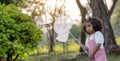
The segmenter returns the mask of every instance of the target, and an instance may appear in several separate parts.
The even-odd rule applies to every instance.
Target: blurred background
[[[119,48],[120,42],[120,0],[73,0],[0,0],[0,32],[0,61],[87,61],[85,60],[87,56],[82,56],[80,55],[83,51],[79,45],[74,42],[71,36],[70,35],[67,41],[68,42],[60,42],[57,40],[56,39],[57,34],[55,33],[53,28],[54,22],[55,22],[57,17],[62,16],[68,16],[71,18],[72,18],[74,24],[73,25],[70,31],[74,36],[77,39],[82,41],[83,45],[87,36],[82,30],[81,28],[84,21],[84,20],[89,18],[90,17],[98,17],[103,20],[102,21],[104,26],[102,27],[104,28],[103,32],[105,39],[105,47],[107,55],[108,61],[119,61],[120,55],[120,46]]]

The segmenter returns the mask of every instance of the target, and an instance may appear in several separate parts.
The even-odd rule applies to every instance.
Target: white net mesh
[[[57,18],[56,19],[56,20],[54,24],[54,31],[59,35],[55,38],[59,41],[62,42],[66,42],[68,38],[69,30],[72,28],[73,22],[71,18],[67,16],[61,16]]]
[[[73,22],[71,18],[67,16],[61,16],[57,18],[56,19],[56,20],[54,24],[54,31],[59,35],[55,38],[59,41],[62,42],[66,42],[68,38],[69,32],[70,34],[73,38],[74,39],[75,39],[73,35],[70,33],[70,29],[72,28]],[[77,44],[81,45],[82,49],[86,52],[87,55],[90,55],[88,53],[82,45],[82,43],[80,42]]]

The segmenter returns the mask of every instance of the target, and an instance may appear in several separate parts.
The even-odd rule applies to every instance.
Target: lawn
[[[58,44],[54,47],[55,51],[53,53],[49,54],[48,51],[48,47],[45,46],[37,50],[39,51],[38,53],[35,49],[34,51],[29,54],[31,55],[27,55],[29,56],[24,60],[27,61],[60,61],[62,59],[70,59],[76,57],[79,53],[79,45],[78,45],[73,42],[69,44],[66,44],[66,46],[62,46],[64,45],[60,43],[61,44]],[[107,57],[108,61],[120,61],[120,55],[116,55],[112,54],[111,55],[107,54]],[[83,56],[79,59],[75,59],[72,61],[88,61],[86,60],[87,56]],[[120,38],[116,38],[117,44],[120,45]],[[64,49],[62,48],[65,47]]]
[[[60,61],[62,59],[70,59],[75,57],[78,53],[74,53],[76,52],[72,53],[74,52],[67,54],[53,55],[46,55],[48,56],[42,55],[37,55],[31,56],[28,58],[29,59],[25,61]],[[107,57],[108,61],[120,61],[120,55],[116,55],[112,54],[114,55],[107,55]],[[86,60],[87,56],[82,56],[82,57],[78,59],[79,58],[72,60],[75,61],[88,61]]]

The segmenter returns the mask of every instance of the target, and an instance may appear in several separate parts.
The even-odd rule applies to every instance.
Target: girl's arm
[[[88,51],[88,47],[86,47],[83,43],[79,42],[78,42],[84,49]]]
[[[93,51],[92,52],[89,57],[90,60],[94,58],[94,56],[99,49],[100,48],[100,44],[97,44]]]
[[[84,49],[88,51],[88,49],[85,45],[80,42],[77,41],[79,40],[75,40],[75,43],[80,44]]]

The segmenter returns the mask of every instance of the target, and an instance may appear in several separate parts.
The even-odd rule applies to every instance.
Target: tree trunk
[[[49,31],[51,31],[50,34],[50,48],[49,52],[53,52],[54,51],[53,46],[54,48],[54,29],[53,28]]]
[[[76,2],[78,6],[78,7],[80,10],[82,18],[81,25],[82,25],[85,19],[86,13],[87,13],[86,9],[82,6],[79,0],[76,0]],[[82,29],[81,31],[81,40],[80,41],[84,44],[85,44],[85,40],[86,38],[85,31],[84,33]],[[83,52],[83,50],[80,46],[80,52]]]
[[[55,50],[53,48],[55,44],[54,39],[54,32],[55,34],[54,30],[53,26],[54,28],[55,17],[56,13],[55,15],[56,11],[56,8],[54,11],[54,14],[52,15],[53,19],[51,32],[50,35],[50,48],[49,52],[53,52]]]
[[[52,28],[50,38],[50,48],[49,52],[53,52],[55,50],[53,48],[55,44],[54,41],[54,35],[55,31],[54,33],[54,27],[53,29],[55,20],[56,14],[57,4],[57,0],[55,2],[55,7],[53,15],[52,13],[51,15],[53,19],[52,26]]]
[[[19,56],[19,54],[17,54],[15,58],[14,57],[13,61],[16,61]]]
[[[6,52],[7,56],[6,60],[8,61],[12,61],[12,58],[13,54],[12,49],[10,49]]]
[[[113,30],[111,26],[110,20],[111,14],[109,14],[109,12],[107,8],[107,7],[103,1],[104,0],[90,0],[90,6],[92,10],[93,17],[97,17],[101,18],[104,26],[103,25],[103,29],[104,27],[103,32],[105,40],[105,48],[108,53],[110,50],[111,49],[117,47],[117,46],[114,35]],[[112,9],[114,9],[113,7]]]

